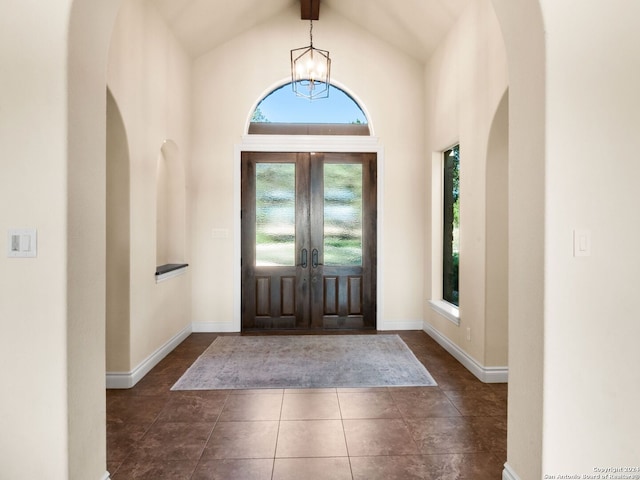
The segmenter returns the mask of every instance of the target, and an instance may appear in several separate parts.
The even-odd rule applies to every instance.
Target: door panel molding
[[[363,296],[363,280],[362,276],[350,276],[347,278],[348,302],[349,308],[348,315],[362,315],[363,312],[361,307],[364,301]]]
[[[384,147],[376,137],[355,137],[269,136],[252,135],[243,137],[242,142],[234,146],[234,162],[233,166],[234,188],[233,216],[234,220],[233,229],[234,252],[233,259],[233,281],[234,287],[233,302],[234,306],[232,320],[225,327],[225,331],[234,332],[241,332],[241,289],[242,281],[241,274],[241,161],[242,153],[250,151],[261,152],[344,152],[375,153],[377,158],[377,207],[376,218],[377,230],[376,234],[377,242],[376,295],[375,302],[376,306],[377,330],[381,331],[397,329],[397,323],[385,316],[384,299],[384,276],[385,266],[383,230],[384,232],[384,166],[385,162]],[[309,264],[311,261],[311,252],[309,252]],[[212,325],[207,322],[201,325]]]

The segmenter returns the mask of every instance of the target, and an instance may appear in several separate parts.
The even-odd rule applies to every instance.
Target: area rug
[[[435,386],[436,382],[398,335],[310,335],[288,336],[219,336],[174,385],[171,390],[263,389],[284,388],[296,389],[341,387],[348,388],[415,386]]]

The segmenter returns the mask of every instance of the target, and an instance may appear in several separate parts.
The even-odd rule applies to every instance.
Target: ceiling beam
[[[319,20],[320,0],[300,0],[301,6],[301,20]]]

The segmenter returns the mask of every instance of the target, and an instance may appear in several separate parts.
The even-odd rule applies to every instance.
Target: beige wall
[[[493,325],[490,332],[485,292],[488,280],[494,280],[487,273],[487,197],[488,142],[494,115],[507,87],[508,81],[506,55],[499,25],[489,0],[482,0],[471,4],[426,65],[427,113],[427,162],[458,141],[461,146],[460,203],[460,326],[456,325],[425,305],[425,320],[434,328],[483,366],[507,366],[506,322],[502,321],[500,326]],[[426,266],[424,298],[438,300],[435,296],[441,295],[440,276],[431,272],[440,272],[441,250],[435,247],[441,233],[439,219],[428,210],[427,215]],[[438,202],[432,196],[441,194],[437,189],[440,170],[429,165],[426,172],[426,185],[436,184],[423,201],[430,205]],[[471,328],[471,341],[467,340],[467,328]]]
[[[130,163],[128,143],[124,124],[118,107],[111,93],[107,91],[106,170],[107,206],[106,211],[106,299],[106,369],[110,372],[129,372],[130,360],[130,273],[130,182],[129,175]]]
[[[542,4],[547,41],[546,150],[546,246],[544,360],[544,423],[543,473],[563,472],[590,473],[598,466],[638,466],[640,438],[640,347],[640,307],[638,301],[638,275],[640,256],[637,246],[640,229],[638,218],[640,166],[638,155],[640,148],[640,32],[636,26],[640,14],[640,2],[613,0],[604,4],[587,2],[575,8],[564,2],[544,0]],[[573,229],[588,229],[592,234],[591,257],[573,257]]]
[[[486,224],[485,307],[485,361],[487,365],[508,365],[508,197],[509,186],[508,173],[508,155],[509,139],[508,116],[509,112],[507,91],[499,105],[493,120],[488,143],[486,185]]]
[[[158,266],[168,264],[178,264],[185,263],[186,253],[186,188],[184,160],[178,147],[175,142],[169,140],[164,143],[158,156],[156,186],[156,262]]]
[[[234,224],[240,220],[234,218],[234,145],[241,142],[252,107],[268,91],[289,76],[289,49],[308,43],[308,23],[299,20],[299,6],[294,5],[278,16],[195,60],[194,73],[193,162],[191,172],[191,210],[193,214],[192,242],[193,274],[193,322],[212,322],[225,329],[232,320],[234,312],[234,269],[239,268],[233,261],[234,245],[240,241],[233,238]],[[423,270],[424,216],[423,185],[424,171],[423,72],[420,64],[324,7],[322,21],[313,27],[316,47],[330,50],[333,59],[332,78],[343,85],[360,99],[370,114],[376,134],[384,147],[384,198],[380,208],[384,217],[384,249],[378,253],[384,257],[384,309],[387,322],[411,321],[420,325],[423,317]],[[228,238],[212,238],[213,228],[228,230]]]
[[[524,480],[539,480],[542,476],[542,444],[543,440],[542,417],[543,412],[542,395],[544,370],[543,351],[545,304],[544,292],[545,272],[544,268],[545,206],[545,59],[544,29],[538,0],[493,0],[505,41],[509,68],[509,334],[508,463],[510,469]]]
[[[635,249],[638,162],[639,95],[638,35],[635,23],[640,6],[624,0],[586,4],[575,10],[567,3],[543,0],[544,36],[538,3],[532,0],[494,0],[505,36],[509,61],[510,96],[509,245],[509,465],[523,480],[540,479],[543,473],[588,473],[597,465],[622,467],[637,462],[639,385],[638,368],[639,309],[634,296],[639,259]],[[48,3],[13,2],[11,14],[0,18],[0,55],[3,60],[0,124],[2,149],[0,185],[0,233],[17,226],[39,228],[39,250],[37,260],[11,260],[0,254],[0,319],[2,326],[0,356],[5,382],[13,392],[0,398],[3,413],[0,458],[3,474],[13,479],[101,479],[105,467],[104,360],[104,327],[105,95],[104,82],[107,46],[117,1],[77,0],[69,23],[70,1],[58,0]],[[592,257],[572,258],[572,229],[589,228],[593,236]],[[386,100],[368,95],[366,83],[361,96],[372,112]],[[398,200],[385,199],[385,207],[407,204],[413,194],[403,193]],[[134,165],[131,170],[147,199],[149,188]],[[389,139],[395,131],[388,122],[379,126]],[[402,146],[395,146],[388,158],[402,158]],[[137,77],[119,73],[118,83]],[[156,159],[160,144],[154,146],[151,164]]]
[[[510,360],[508,465],[524,480],[537,479],[545,475],[591,475],[596,467],[623,467],[637,463],[639,413],[635,407],[640,396],[640,375],[637,369],[640,357],[635,344],[640,332],[634,286],[639,263],[633,240],[638,229],[634,221],[640,194],[637,188],[638,164],[633,153],[638,150],[639,102],[637,91],[640,69],[637,63],[628,61],[639,56],[638,34],[634,20],[640,12],[640,5],[624,1],[607,2],[606,8],[593,4],[576,9],[562,2],[542,1],[542,16],[535,1],[495,1],[507,39],[511,79],[510,98]],[[590,257],[573,257],[573,230],[590,229],[593,249]]]
[[[104,80],[106,76],[106,59],[110,35],[117,10],[118,1],[102,0],[91,2],[75,0],[68,25],[69,31],[67,85],[68,104],[67,109],[68,134],[67,139],[66,190],[67,248],[66,252],[67,280],[66,300],[67,304],[67,363],[68,381],[67,394],[69,480],[102,477],[106,460],[105,365],[105,318],[106,184],[106,105]]]
[[[46,4],[30,12],[26,4],[15,4],[12,15],[0,15],[0,57],[2,61],[2,96],[0,112],[0,142],[2,146],[0,185],[0,227],[2,246],[0,253],[0,353],[4,384],[13,394],[0,396],[2,434],[0,438],[0,460],[3,476],[16,479],[47,478],[65,480],[68,468],[67,389],[67,301],[66,244],[67,240],[66,205],[67,120],[66,115],[66,23],[69,17],[70,1]],[[6,253],[7,229],[16,228],[38,228],[38,257],[34,259],[8,259]],[[34,451],[41,454],[35,459]]]
[[[122,5],[114,30],[109,54],[108,73],[108,85],[120,109],[129,143],[130,161],[130,309],[129,332],[118,332],[114,338],[129,335],[130,349],[128,366],[124,367],[119,345],[109,345],[107,352],[107,363],[126,372],[132,371],[174,336],[190,325],[190,273],[156,284],[154,275],[156,264],[156,212],[158,159],[167,139],[179,150],[179,160],[188,165],[190,125],[190,61],[150,2],[142,0],[126,0]],[[118,302],[116,297],[107,299],[108,302]]]
[[[0,180],[0,229],[4,238],[9,227],[29,227],[38,229],[38,258],[24,260],[6,259],[4,239],[0,259],[0,320],[2,327],[0,354],[4,384],[11,392],[0,399],[1,420],[0,457],[3,477],[14,479],[50,478],[56,480],[103,479],[106,461],[104,380],[105,240],[105,96],[104,81],[108,41],[117,2],[96,1],[88,2],[60,0],[42,5],[22,1],[11,5],[11,13],[0,20],[0,55],[3,64],[0,118],[0,140],[3,150]]]

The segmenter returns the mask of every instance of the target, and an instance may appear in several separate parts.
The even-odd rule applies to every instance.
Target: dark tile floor
[[[223,391],[171,392],[171,386],[215,338],[216,334],[192,334],[131,390],[107,390],[107,439],[108,468],[114,480],[142,479],[195,480],[281,480],[350,479],[363,480],[454,479],[499,480],[506,457],[507,384],[483,384],[423,332],[397,332],[438,382],[438,387],[358,389]]]

